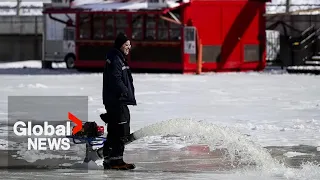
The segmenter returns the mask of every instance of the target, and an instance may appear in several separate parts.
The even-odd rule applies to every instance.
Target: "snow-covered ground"
[[[250,179],[290,179],[301,180],[320,179],[320,167],[316,164],[310,164],[314,160],[319,164],[320,152],[320,82],[318,76],[266,72],[262,73],[250,72],[248,73],[223,73],[217,74],[211,73],[199,75],[161,74],[133,74],[138,105],[130,108],[131,112],[131,131],[138,131],[143,138],[127,146],[125,157],[130,161],[135,162],[140,169],[136,173],[118,172],[103,173],[99,170],[92,170],[88,174],[72,173],[76,170],[39,172],[35,173],[15,172],[14,176],[11,172],[0,171],[1,176],[7,179],[19,176],[29,179],[36,177],[45,177],[49,179],[62,179],[65,174],[71,178],[84,179],[89,176],[93,179],[118,178],[127,179],[131,178],[142,179],[235,179],[241,180]],[[18,63],[0,64],[0,71],[6,68],[29,66],[33,68],[33,72],[22,69],[15,75],[1,74],[0,95],[0,119],[1,127],[0,142],[3,150],[8,147],[7,137],[7,130],[3,126],[7,121],[7,96],[61,96],[76,96],[83,95],[89,97],[88,112],[89,120],[93,120],[102,125],[99,114],[104,111],[101,99],[102,73],[76,73],[52,74],[48,73],[36,74],[40,65],[40,61],[29,61],[22,65]],[[255,163],[254,169],[251,165],[246,169],[234,167],[230,171],[222,168],[228,158],[217,159],[218,154],[182,154],[178,150],[194,144],[206,144],[213,152],[218,147],[224,148],[231,154],[240,156],[240,161]],[[52,154],[26,151],[21,148],[17,150],[17,155],[30,162],[47,158],[63,158],[69,154]],[[302,160],[310,162],[305,164],[300,168],[293,168],[288,166]],[[279,156],[287,158],[287,164],[283,165],[276,161]],[[81,157],[82,149],[78,149],[77,154]],[[101,167],[92,165],[92,169],[101,169]],[[22,73],[28,71],[28,76]]]
[[[40,69],[41,67],[41,61],[35,60],[27,60],[29,61],[12,62],[8,62],[0,63],[0,69],[4,70],[7,69],[14,69],[29,68],[33,68]],[[66,67],[65,63],[53,63],[52,66],[54,68],[66,68]]]
[[[319,7],[320,9],[320,1],[316,0],[292,0],[290,1],[292,5],[289,10],[292,11],[304,10],[311,9],[318,9],[311,12],[302,12],[298,14],[319,14],[320,12]],[[42,3],[45,2],[52,2],[49,0],[22,0],[20,6],[21,7],[22,7],[20,14],[23,15],[41,15],[42,13]],[[274,13],[281,13],[285,12],[286,8],[286,0],[271,0],[273,1],[267,3],[267,13],[271,14]],[[16,0],[6,0],[0,2],[0,15],[15,15],[17,10],[13,9],[17,6]],[[96,2],[100,0],[98,0],[87,0],[84,2]],[[85,1],[81,0],[77,0],[82,3]],[[32,7],[33,9],[29,8]]]

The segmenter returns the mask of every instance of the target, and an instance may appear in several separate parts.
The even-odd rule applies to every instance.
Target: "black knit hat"
[[[125,34],[121,32],[117,35],[117,36],[114,43],[114,47],[120,49],[123,44],[128,40],[129,40]]]

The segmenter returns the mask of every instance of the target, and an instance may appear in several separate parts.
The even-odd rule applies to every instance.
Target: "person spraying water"
[[[108,130],[107,141],[103,147],[104,160],[103,164],[105,169],[112,169],[123,170],[134,169],[136,165],[123,162],[123,156],[125,145],[122,139],[130,134],[130,113],[128,105],[137,105],[135,97],[135,92],[132,75],[126,59],[126,57],[129,53],[131,46],[130,41],[124,33],[119,33],[115,39],[114,46],[107,54],[106,63],[103,74],[103,94],[102,92],[103,103],[107,112],[108,122],[107,132]]]

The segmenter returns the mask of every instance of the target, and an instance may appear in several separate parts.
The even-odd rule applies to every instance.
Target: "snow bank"
[[[17,68],[40,68],[42,67],[41,62],[40,60],[29,60],[25,61],[11,62],[8,62],[0,63],[0,69]],[[55,68],[66,68],[66,67],[65,63],[52,63],[52,67]]]
[[[12,62],[0,63],[0,69],[15,68],[41,68],[41,61],[31,60],[27,61]]]

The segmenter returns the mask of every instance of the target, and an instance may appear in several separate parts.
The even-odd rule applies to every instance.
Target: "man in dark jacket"
[[[130,113],[128,105],[137,105],[135,97],[135,92],[132,75],[125,57],[129,54],[131,46],[130,42],[124,33],[120,33],[117,37],[114,43],[114,47],[107,53],[106,62],[103,75],[103,103],[107,112],[108,121],[108,125],[107,129],[108,133],[106,142],[103,147],[104,161],[103,165],[105,169],[116,169],[120,170],[135,169],[135,164],[128,164],[123,161],[124,145],[123,139],[130,134]]]

